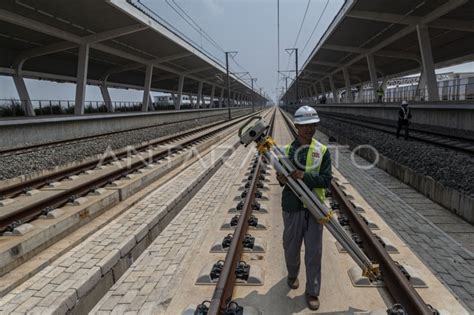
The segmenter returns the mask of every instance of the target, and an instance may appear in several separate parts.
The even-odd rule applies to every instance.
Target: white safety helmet
[[[294,115],[294,124],[302,125],[303,124],[312,124],[320,122],[319,116],[314,108],[305,105],[297,109],[297,110]]]
[[[404,106],[408,105],[408,102],[404,100],[403,102],[402,100],[402,106]]]

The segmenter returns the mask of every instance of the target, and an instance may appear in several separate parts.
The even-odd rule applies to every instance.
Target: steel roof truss
[[[5,10],[0,9],[0,20],[17,25],[42,33],[65,40],[75,42],[73,43],[82,44],[82,38],[74,34],[64,31],[43,23],[27,18]],[[179,75],[183,74],[182,73],[171,68],[160,64],[154,60],[145,59],[127,52],[98,43],[90,44],[91,48],[107,53],[145,65],[151,64],[157,68]],[[198,81],[202,79],[190,75],[188,77]],[[206,80],[202,82],[209,83]]]
[[[363,11],[355,10],[350,12],[347,16],[353,18],[369,20],[373,21],[384,22],[393,24],[414,25],[418,24],[423,23],[423,17],[413,16],[405,16],[401,15],[370,11]],[[434,28],[446,29],[453,30],[469,32],[474,32],[474,24],[470,21],[462,21],[450,19],[438,19],[438,20],[430,22],[428,26]]]
[[[92,44],[126,35],[147,29],[148,27],[144,25],[137,24],[103,32],[89,35],[81,38],[81,43],[75,42],[66,41],[53,44],[46,46],[38,47],[24,52],[19,55],[16,60],[15,66],[21,66],[28,59],[67,50],[78,47],[82,44]]]

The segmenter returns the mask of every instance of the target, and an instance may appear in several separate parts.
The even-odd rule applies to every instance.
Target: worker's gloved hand
[[[293,172],[289,174],[292,178],[296,180],[299,179],[303,179],[304,177],[304,172],[300,170],[294,170]]]
[[[276,175],[277,180],[281,186],[287,185],[285,184],[289,181],[288,180],[282,173],[277,173],[277,177]]]

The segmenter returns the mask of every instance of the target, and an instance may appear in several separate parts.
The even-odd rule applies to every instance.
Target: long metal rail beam
[[[233,238],[225,258],[224,265],[212,297],[209,308],[208,315],[219,315],[224,313],[229,302],[231,301],[236,279],[236,268],[243,251],[243,241],[249,225],[248,220],[252,212],[252,204],[255,198],[255,194],[257,190],[258,175],[262,166],[262,158],[261,155],[258,159],[258,163],[246,198],[234,234]],[[276,109],[273,113],[269,130],[272,130],[276,112]]]
[[[349,218],[349,223],[352,229],[356,232],[363,242],[363,247],[369,258],[379,264],[384,282],[387,289],[394,299],[396,303],[401,303],[406,310],[408,314],[418,314],[433,315],[433,310],[429,308],[418,293],[409,282],[387,252],[376,238],[362,219],[350,201],[334,181],[331,181],[331,191],[335,193],[335,197],[342,206]],[[295,138],[297,133],[293,124],[289,121],[287,116],[283,115],[286,121],[290,131]]]

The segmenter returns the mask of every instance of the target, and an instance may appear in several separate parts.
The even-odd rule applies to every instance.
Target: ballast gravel
[[[207,124],[226,120],[228,116],[226,112],[225,114],[219,115],[161,126],[160,125],[148,128],[99,137],[73,143],[56,146],[48,147],[30,152],[11,156],[0,156],[0,180],[4,180],[34,173],[45,170],[54,169],[55,167],[83,160],[88,157],[96,156],[102,154],[111,149],[114,150],[126,147],[130,145],[137,145],[141,143],[161,137],[181,132]],[[239,112],[240,116],[247,112]]]
[[[372,130],[324,117],[321,121],[322,127],[329,129],[359,145],[364,144],[368,144],[376,148],[379,153],[397,162],[414,170],[419,174],[432,177],[435,180],[446,186],[474,197],[474,158],[469,154],[458,152],[445,148],[414,140],[405,140],[402,135],[398,140],[393,133],[393,135],[374,130]]]

